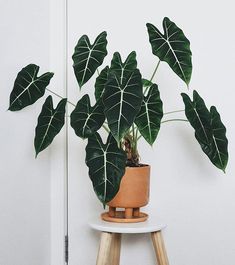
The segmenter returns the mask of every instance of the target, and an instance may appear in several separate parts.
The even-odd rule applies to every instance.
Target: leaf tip
[[[51,79],[54,75],[54,72],[50,72],[50,77]]]
[[[225,175],[226,173],[226,165],[222,168],[221,169]]]
[[[170,21],[169,17],[164,17],[163,21]]]
[[[103,31],[104,32],[100,33],[104,35],[107,36],[107,31]]]

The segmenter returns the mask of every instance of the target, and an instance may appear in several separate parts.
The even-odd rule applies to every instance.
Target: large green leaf
[[[36,155],[50,145],[54,138],[60,131],[64,124],[65,114],[65,108],[67,100],[68,99],[62,99],[54,110],[53,105],[52,97],[48,96],[46,99],[45,103],[43,104],[41,112],[38,118],[38,123],[35,132],[34,146],[35,146]]]
[[[15,81],[13,89],[10,95],[10,101],[9,110],[13,111],[17,111],[23,109],[23,108],[36,102],[39,98],[43,96],[45,92],[45,90],[49,83],[51,78],[53,77],[53,73],[49,72],[45,73],[39,77],[37,76],[39,71],[39,66],[38,66],[34,64],[30,64],[25,67],[19,72]]]
[[[98,77],[96,78],[95,87],[95,97],[97,101],[101,98],[104,92],[106,83],[108,79],[109,69],[109,68],[107,65],[100,73]]]
[[[72,57],[74,63],[73,66],[76,77],[79,84],[80,88],[90,79],[95,72],[98,67],[103,63],[104,58],[107,54],[106,45],[107,47],[107,42],[106,38],[107,34],[106,32],[102,32],[102,33],[98,35],[92,46],[90,43],[90,41],[87,35],[83,35],[78,41],[77,45],[76,45],[74,53]]]
[[[136,56],[136,52],[134,51],[132,51],[128,56],[123,64],[120,54],[117,52],[114,53],[111,63],[110,71],[111,71],[115,72],[118,77],[120,78],[120,82],[123,83],[124,79],[129,77],[131,72],[136,69],[137,65]]]
[[[209,111],[206,106],[204,101],[194,89],[193,94],[193,102],[187,94],[183,93],[182,94],[183,99],[185,106],[185,112],[186,116],[194,129],[197,136],[204,145],[209,146],[210,144],[211,132],[210,119],[210,115]]]
[[[224,125],[221,120],[220,116],[216,108],[217,107],[212,106],[210,109],[211,122],[212,134],[212,154],[210,155],[212,158],[211,160],[214,165],[224,171],[227,165],[228,159],[228,141],[226,137],[226,129]]]
[[[110,130],[117,142],[119,142],[133,123],[135,118],[138,113],[140,109],[143,97],[142,84],[141,79],[141,75],[138,69],[136,69],[130,73],[128,77],[123,80],[123,83],[121,83],[120,79],[117,75],[116,72],[112,72],[109,76],[108,80],[106,84],[105,91],[103,96],[103,100],[105,111],[105,115],[107,119]]]
[[[83,96],[81,100],[79,100],[75,108],[71,114],[71,125],[73,128],[76,134],[77,135],[82,138],[86,138],[91,136],[93,134],[101,127],[104,122],[105,118],[104,113],[104,108],[101,100],[99,100],[92,108],[90,104],[90,99],[88,95],[87,94]]]
[[[190,123],[195,130],[195,137],[201,146],[203,151],[209,158],[214,165],[220,169],[225,170],[228,160],[228,150],[227,152],[228,141],[226,137],[226,129],[221,120],[219,114],[214,106],[211,107],[210,112],[207,108],[204,101],[194,89],[193,94],[193,102],[187,94],[182,93],[183,100],[185,105],[185,113]]]
[[[93,184],[93,187],[100,201],[104,204],[112,200],[117,193],[119,189],[120,182],[125,172],[126,158],[125,152],[121,149],[119,149],[115,140],[110,133],[106,144],[103,144],[102,140],[98,133],[96,133],[88,138],[88,143],[86,149],[86,163],[89,168],[89,175],[91,180]]]
[[[163,118],[162,102],[160,98],[160,95],[157,84],[153,84],[149,89],[148,93],[146,97],[144,97],[141,107],[140,111],[136,117],[135,122],[141,134],[151,146],[154,142],[157,136],[160,129],[161,122],[162,116]]]
[[[188,85],[191,79],[192,67],[190,44],[189,40],[186,37],[181,29],[173,22],[169,18],[165,17],[163,23],[164,35],[153,25],[147,22],[147,27],[149,36],[149,40],[151,44],[153,54],[159,57],[160,60],[167,62],[174,72]]]

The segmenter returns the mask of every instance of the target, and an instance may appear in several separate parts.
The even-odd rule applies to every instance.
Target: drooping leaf
[[[103,144],[102,140],[98,133],[94,133],[91,137],[88,138],[88,143],[86,149],[86,163],[89,169],[89,175],[92,182],[93,183],[93,187],[100,201],[104,204],[108,202],[114,198],[119,189],[120,182],[125,172],[126,156],[125,152],[121,149],[119,149],[115,140],[110,133],[106,144]]]
[[[161,122],[162,116],[163,118],[162,102],[160,98],[160,95],[157,84],[153,84],[149,89],[147,96],[143,99],[140,111],[136,117],[135,122],[141,134],[151,146],[154,142],[157,136],[160,129]]]
[[[104,59],[107,54],[107,48],[106,50],[107,42],[107,38],[106,40],[107,33],[105,32],[101,32],[97,37],[92,46],[90,43],[90,41],[87,35],[83,35],[78,41],[77,45],[76,45],[74,53],[72,57],[74,63],[73,66],[75,75],[79,84],[80,88],[90,79],[95,72],[98,67],[102,64]]]
[[[167,62],[173,71],[188,85],[191,79],[192,67],[190,44],[189,40],[186,37],[181,29],[173,22],[169,18],[165,17],[163,23],[164,35],[153,25],[147,22],[147,27],[149,36],[149,40],[151,44],[153,54],[159,57],[160,60]]]
[[[212,106],[210,109],[211,122],[212,134],[212,154],[210,155],[212,163],[217,167],[221,169],[225,172],[225,169],[227,165],[228,159],[228,141],[226,137],[226,129],[224,125],[221,120],[220,116],[216,108],[217,107]]]
[[[97,101],[101,98],[104,92],[106,81],[107,83],[109,71],[109,67],[107,65],[100,73],[98,77],[96,78],[95,87],[95,97]]]
[[[121,83],[120,79],[115,72],[111,73],[106,84],[105,91],[103,96],[103,100],[105,111],[105,115],[107,119],[110,130],[117,142],[119,142],[130,127],[133,124],[134,120],[140,109],[143,97],[141,75],[138,69],[131,72],[128,78],[123,79],[123,83]]]
[[[193,94],[193,102],[187,94],[183,93],[180,95],[182,95],[185,106],[185,112],[186,116],[194,129],[197,136],[206,146],[210,145],[211,132],[210,119],[210,114],[206,106],[204,101],[194,89]]]
[[[92,108],[90,104],[90,99],[88,95],[87,94],[83,96],[81,100],[79,100],[75,108],[71,114],[71,125],[77,135],[82,138],[86,138],[91,136],[93,134],[101,127],[104,122],[105,118],[104,113],[104,109],[102,101],[100,99]]]
[[[195,130],[195,137],[199,143],[203,151],[209,158],[214,165],[220,169],[225,170],[227,164],[228,158],[228,150],[227,152],[228,141],[226,137],[226,129],[221,120],[219,114],[214,106],[211,107],[210,112],[207,108],[204,101],[194,89],[193,94],[193,102],[187,94],[182,93],[183,100],[185,105],[185,113],[190,123]]]
[[[10,95],[10,101],[9,110],[13,111],[17,111],[23,109],[23,108],[36,102],[39,98],[43,96],[45,92],[45,90],[54,74],[50,72],[45,73],[39,77],[37,76],[39,71],[39,66],[38,66],[34,64],[30,64],[25,67],[19,72],[15,81],[13,89]]]
[[[136,56],[136,52],[134,51],[132,51],[128,56],[123,64],[120,54],[117,52],[114,53],[111,63],[110,71],[111,71],[115,72],[118,77],[119,77],[121,85],[123,83],[124,79],[129,77],[131,72],[136,69],[137,65]]]
[[[46,99],[44,104],[43,104],[41,112],[38,118],[38,121],[37,126],[35,132],[34,146],[35,146],[36,155],[50,145],[54,138],[60,131],[64,124],[65,114],[65,108],[67,100],[68,99],[62,99],[54,110],[53,105],[53,101],[51,96],[48,96]]]

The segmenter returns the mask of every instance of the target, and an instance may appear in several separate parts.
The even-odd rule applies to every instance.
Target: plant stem
[[[63,99],[63,97],[55,92],[47,88],[46,89],[47,91],[62,99]],[[67,100],[67,102],[75,107],[76,105],[73,103]]]
[[[186,110],[175,110],[177,111],[172,111],[163,113],[163,115],[166,115],[180,112],[184,112]]]
[[[160,62],[160,58],[156,66],[152,75],[150,79],[150,81],[151,83],[156,73],[161,61]]]
[[[161,61],[159,60],[156,66],[152,75],[150,79],[150,81],[151,83],[157,71]],[[144,96],[145,95],[149,87],[146,87],[144,92]]]
[[[137,146],[138,138],[138,133],[139,131],[137,127],[136,128],[136,135],[135,133],[136,144]]]
[[[163,121],[160,123],[165,123],[173,121],[181,121],[188,122],[188,120],[184,119],[170,119],[168,120]]]
[[[135,146],[135,127],[133,123],[132,125],[132,138],[134,146]]]

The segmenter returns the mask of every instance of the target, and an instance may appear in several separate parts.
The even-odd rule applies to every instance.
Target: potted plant
[[[79,138],[88,139],[86,149],[86,163],[89,169],[89,175],[95,192],[100,201],[105,205],[109,205],[109,212],[103,214],[102,218],[109,221],[124,222],[137,222],[146,220],[147,215],[140,212],[139,208],[147,204],[149,197],[149,184],[150,166],[140,163],[137,144],[140,137],[144,137],[148,144],[153,145],[158,135],[164,114],[158,86],[152,81],[161,61],[166,62],[173,71],[189,86],[192,70],[190,43],[180,28],[168,18],[164,18],[163,23],[164,34],[153,25],[148,22],[147,27],[152,52],[159,60],[150,79],[143,78],[137,66],[136,53],[132,51],[124,61],[118,52],[114,53],[110,66],[105,66],[99,74],[98,67],[102,65],[104,59],[107,54],[107,32],[100,33],[92,44],[87,36],[83,35],[78,41],[73,54],[73,68],[80,89],[97,71],[98,75],[95,82],[95,97],[96,101],[92,106],[88,94],[84,95],[77,103],[70,116],[71,126]],[[225,171],[228,160],[226,129],[221,120],[217,109],[213,105],[209,110],[200,95],[194,90],[192,99],[185,93],[181,94],[185,108],[185,115],[195,131],[195,137],[203,151],[217,168]],[[43,96],[48,85],[54,74],[49,72],[38,77],[39,66],[30,63],[18,73],[10,98],[9,110],[16,111],[34,103]],[[34,141],[36,156],[44,149],[49,146],[64,124],[66,103],[72,103],[63,98],[54,109],[52,97],[50,94],[46,99],[38,118]],[[99,131],[103,127],[107,132],[107,141],[103,144]],[[116,207],[125,209],[125,211],[116,211]]]

